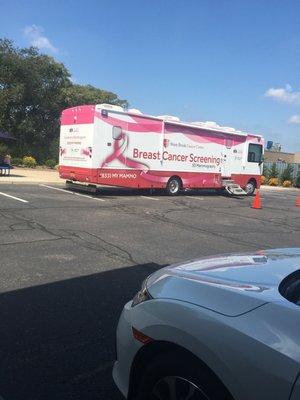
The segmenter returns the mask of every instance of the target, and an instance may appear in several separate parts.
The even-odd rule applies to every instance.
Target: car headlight
[[[139,292],[134,296],[131,306],[133,307],[145,301],[152,299],[152,297],[149,293],[147,289],[147,280],[145,280],[142,284],[142,286]]]

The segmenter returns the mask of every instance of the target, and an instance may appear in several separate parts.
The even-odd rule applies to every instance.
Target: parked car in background
[[[164,268],[149,276],[134,299],[126,304],[119,321],[117,332],[117,359],[114,365],[113,377],[120,390],[127,399],[144,400],[267,400],[300,400],[300,248],[294,249],[278,249],[246,254],[237,254],[205,258]]]

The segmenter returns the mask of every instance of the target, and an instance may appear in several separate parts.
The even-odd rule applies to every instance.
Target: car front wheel
[[[196,361],[194,357],[187,357],[184,353],[179,356],[173,353],[160,355],[150,362],[145,371],[139,384],[137,395],[134,400],[227,400],[231,399],[227,391],[218,379],[205,368],[204,368]]]
[[[248,196],[252,196],[254,193],[256,188],[256,184],[254,180],[253,182],[252,180],[248,182],[245,188],[246,193]]]

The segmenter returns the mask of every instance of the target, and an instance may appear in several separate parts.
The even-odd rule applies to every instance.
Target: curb
[[[261,185],[260,188],[262,190],[266,190],[289,191],[300,191],[300,188],[293,187],[287,188],[282,187],[278,186],[271,186]]]

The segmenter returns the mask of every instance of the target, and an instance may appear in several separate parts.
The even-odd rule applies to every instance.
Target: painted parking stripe
[[[204,198],[202,197],[191,196],[187,196],[187,198],[190,198],[200,200],[204,200]]]
[[[38,185],[44,187],[51,189],[64,192],[70,194],[76,195],[77,196],[84,197],[99,201],[105,202],[105,200],[100,198],[95,197],[83,194],[68,190],[51,186],[43,184]]]
[[[158,198],[145,196],[141,196],[139,197],[144,198],[157,201],[160,200]]]
[[[0,192],[0,195],[10,198],[11,198],[18,201],[25,203],[28,203],[28,201],[14,196],[6,194],[7,193]]]

